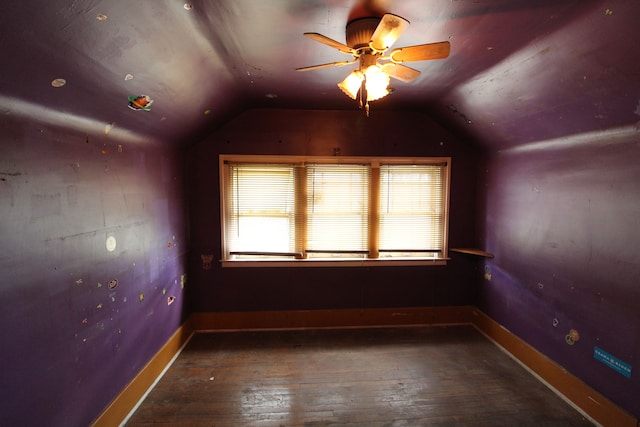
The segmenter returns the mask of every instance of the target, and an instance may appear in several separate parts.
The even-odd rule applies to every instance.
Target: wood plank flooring
[[[474,329],[468,326],[347,329],[205,333],[196,334],[172,366],[129,420],[127,426],[169,425],[174,426],[363,426],[372,427],[432,426],[591,426],[590,422]]]

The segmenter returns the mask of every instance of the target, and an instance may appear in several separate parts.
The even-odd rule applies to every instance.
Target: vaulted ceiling
[[[640,114],[640,24],[640,4],[637,0],[601,1],[569,0],[218,0],[24,0],[0,4],[0,52],[2,59],[0,86],[0,112],[92,133],[106,133],[130,139],[185,146],[195,142],[243,110],[257,108],[354,110],[359,107],[336,86],[355,66],[334,67],[298,73],[295,68],[349,59],[344,53],[303,36],[304,32],[317,32],[344,44],[346,23],[355,18],[393,13],[411,21],[393,48],[449,40],[452,54],[446,59],[410,63],[422,74],[411,82],[392,81],[393,94],[371,104],[371,120],[375,120],[376,110],[423,111],[454,131],[490,151],[537,142],[566,140],[596,134],[636,132]],[[128,107],[130,97],[144,94],[154,100],[149,111],[135,111]]]

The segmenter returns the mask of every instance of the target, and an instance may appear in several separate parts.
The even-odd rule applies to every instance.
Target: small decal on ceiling
[[[96,19],[99,21],[104,21],[108,18],[107,17],[105,14],[99,13],[101,14],[97,14]]]
[[[135,77],[131,74],[126,74],[124,80],[126,81],[131,80]]]
[[[145,95],[140,95],[136,96],[129,96],[129,100],[128,107],[134,110],[139,110],[150,111],[150,106],[154,101],[149,97]]]
[[[60,87],[64,86],[66,84],[66,80],[62,78],[55,78],[51,83],[52,86],[57,88]]]

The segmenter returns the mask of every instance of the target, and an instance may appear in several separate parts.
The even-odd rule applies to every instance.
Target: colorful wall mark
[[[134,110],[139,110],[150,111],[150,106],[154,101],[149,97],[145,95],[140,95],[136,96],[129,96],[129,100],[128,107]]]

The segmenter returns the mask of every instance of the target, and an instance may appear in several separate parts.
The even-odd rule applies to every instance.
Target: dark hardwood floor
[[[426,327],[203,333],[195,335],[175,362],[128,421],[127,426],[169,425],[176,426],[513,426],[587,426],[592,424],[492,343],[470,326]]]

